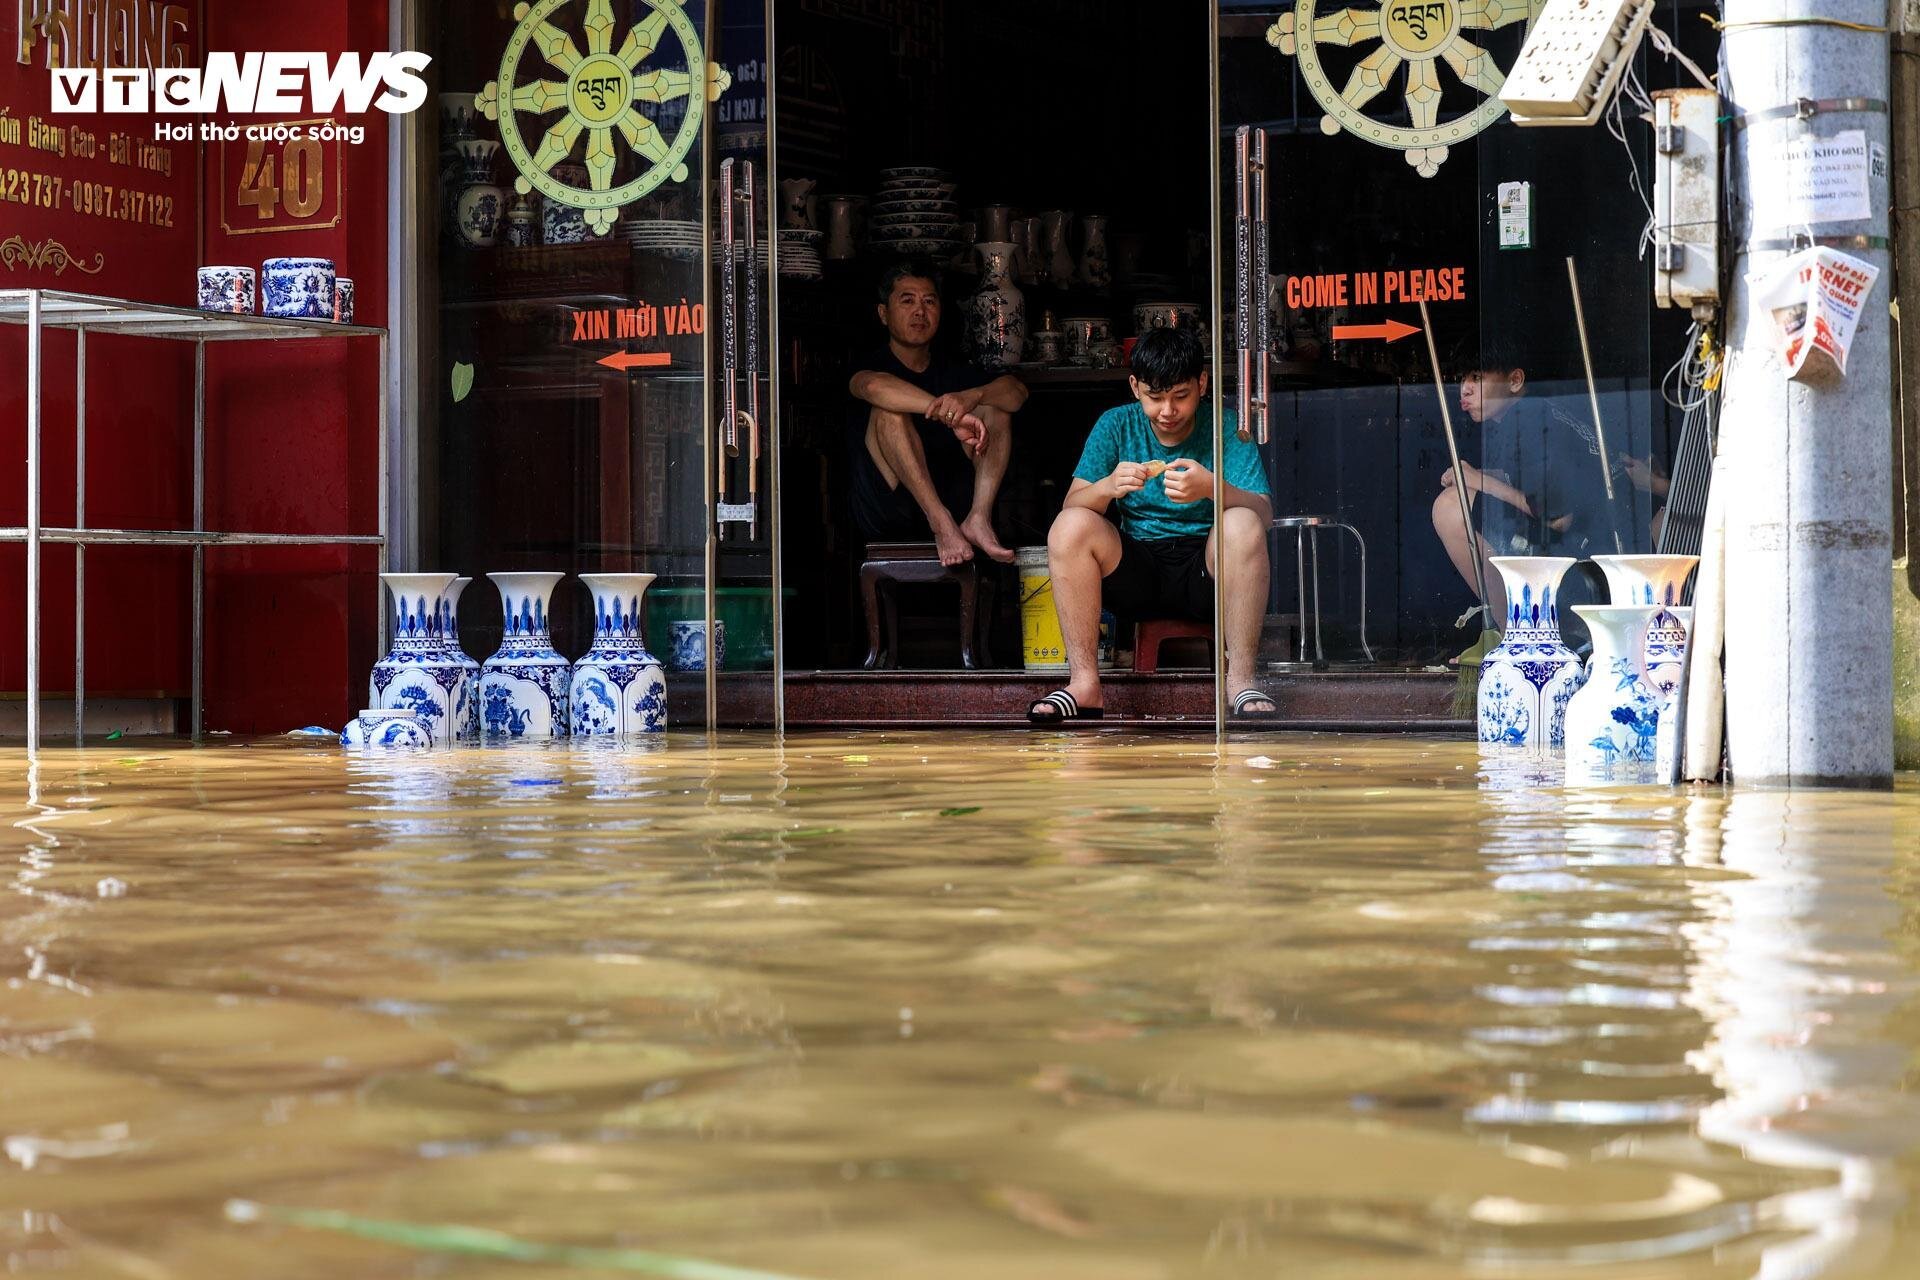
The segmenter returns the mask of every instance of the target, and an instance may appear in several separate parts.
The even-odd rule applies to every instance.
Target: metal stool
[[[1308,542],[1312,543],[1312,606],[1314,662],[1325,662],[1321,634],[1318,564],[1318,538],[1322,530],[1340,530],[1352,536],[1358,548],[1360,561],[1360,594],[1359,625],[1360,645],[1367,662],[1376,661],[1365,636],[1366,594],[1366,546],[1362,536],[1355,526],[1324,516],[1304,515],[1274,518],[1271,528],[1276,533],[1290,529],[1295,533],[1299,616],[1301,624],[1298,662],[1307,663],[1307,570]]]

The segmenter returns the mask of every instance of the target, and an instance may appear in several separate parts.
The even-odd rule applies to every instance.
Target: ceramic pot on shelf
[[[707,624],[703,619],[673,621],[669,624],[671,665],[675,670],[688,672],[705,671],[708,659]],[[716,619],[714,623],[714,640],[712,651],[716,671],[726,668],[726,629],[724,621]]]
[[[455,232],[460,243],[469,248],[489,248],[496,244],[505,210],[505,191],[494,182],[494,165],[501,143],[490,139],[468,139],[456,144],[463,161],[463,184],[454,206]]]
[[[862,202],[862,197],[841,195],[823,197],[826,237],[825,259],[843,261],[856,257],[858,250],[858,216]]]
[[[461,664],[467,675],[467,694],[464,700],[464,712],[457,724],[456,737],[477,740],[480,736],[480,708],[481,664],[466,653],[460,642],[458,631],[458,601],[462,593],[473,580],[469,577],[457,577],[443,594],[442,635],[448,655]]]
[[[1098,367],[1105,363],[1113,346],[1110,321],[1103,317],[1080,316],[1065,318],[1061,323],[1065,338],[1067,360],[1073,365],[1085,367]]]
[[[1491,563],[1500,574],[1507,596],[1506,629],[1501,641],[1482,661],[1477,699],[1477,730],[1480,743],[1545,750],[1564,744],[1567,705],[1586,678],[1581,663],[1561,638],[1557,602],[1562,578],[1577,561],[1563,557],[1493,557]]]
[[[1591,557],[1607,577],[1611,603],[1618,605],[1654,605],[1660,607],[1649,628],[1646,657],[1651,681],[1663,696],[1674,691],[1683,672],[1687,628],[1675,611],[1684,598],[1686,584],[1700,558],[1694,555],[1643,555],[1604,555]]]
[[[1644,655],[1648,628],[1660,605],[1580,605],[1574,611],[1588,624],[1594,648],[1588,680],[1567,706],[1565,725],[1567,781],[1571,785],[1649,783],[1654,782],[1661,701],[1658,691],[1648,682]]]
[[[266,260],[262,265],[259,281],[263,314],[273,317],[330,320],[334,317],[336,269],[332,259],[283,257]]]
[[[590,238],[583,209],[547,197],[541,204],[541,242],[547,246],[584,243]],[[590,177],[584,165],[569,161],[554,165],[550,172],[557,181],[578,189],[587,189]]]
[[[393,601],[393,639],[388,653],[372,668],[369,704],[374,710],[407,710],[415,714],[435,745],[452,745],[458,729],[458,719],[470,694],[465,667],[449,653],[442,631],[445,593],[456,577],[447,573],[381,574]]]
[[[1081,221],[1082,231],[1081,259],[1077,276],[1080,283],[1097,292],[1104,292],[1111,286],[1112,278],[1106,227],[1108,219],[1105,215],[1084,215]]]
[[[1053,210],[1041,215],[1044,240],[1045,279],[1056,288],[1065,289],[1072,285],[1075,272],[1075,264],[1069,246],[1069,231],[1073,216],[1070,211]]]
[[[197,270],[197,307],[203,311],[252,315],[257,310],[257,290],[256,273],[252,268],[236,266],[207,266]]]
[[[487,739],[567,737],[571,664],[552,647],[550,623],[551,597],[562,573],[489,573],[502,596],[505,623],[501,647],[482,665],[481,708],[482,731]]]
[[[816,180],[809,178],[790,178],[781,180],[781,227],[788,229],[814,229],[816,225]]]
[[[1003,204],[983,206],[979,211],[976,221],[980,242],[1006,242],[1019,243],[1013,231],[1013,207]]]
[[[1014,240],[1025,249],[1024,259],[1019,263],[1019,279],[1022,284],[1038,285],[1047,279],[1047,256],[1042,219],[1036,215],[1016,220]]]
[[[506,218],[505,242],[510,248],[533,248],[538,242],[538,218],[526,196],[515,196],[508,208]]]
[[[1014,246],[1010,241],[983,242],[974,247],[980,264],[981,288],[963,302],[965,347],[971,357],[984,368],[998,370],[1023,361],[1027,334],[1024,295],[1011,279]]]
[[[625,737],[659,733],[667,727],[666,688],[661,663],[646,649],[642,632],[642,597],[656,575],[637,573],[629,574],[582,574],[581,580],[593,594],[595,629],[592,647],[573,665],[570,683],[571,730],[575,737],[607,735]]]

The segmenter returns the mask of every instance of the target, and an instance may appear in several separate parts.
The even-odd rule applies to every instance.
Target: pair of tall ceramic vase
[[[1655,782],[1667,757],[1678,749],[1679,716],[1671,711],[1681,682],[1692,609],[1679,604],[1698,557],[1670,555],[1594,556],[1608,581],[1611,604],[1573,606],[1592,636],[1592,656],[1585,665],[1563,642],[1559,622],[1559,595],[1563,578],[1577,561],[1558,557],[1496,557],[1491,560],[1507,589],[1507,627],[1501,642],[1482,661],[1478,699],[1478,735],[1481,743],[1544,751],[1565,749],[1568,780],[1577,783]]]
[[[394,602],[394,636],[391,651],[372,669],[370,708],[412,711],[438,746],[460,739],[546,739],[579,736],[639,737],[666,729],[666,686],[660,663],[647,651],[642,637],[641,600],[654,574],[587,574],[580,577],[594,597],[595,630],[592,648],[572,664],[552,646],[550,624],[552,594],[562,573],[489,573],[502,596],[505,626],[501,647],[482,665],[460,649],[455,618],[458,599],[472,579],[441,573],[383,575]]]

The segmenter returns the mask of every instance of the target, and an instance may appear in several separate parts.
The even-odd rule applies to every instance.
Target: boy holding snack
[[[1257,445],[1239,438],[1233,414],[1226,415],[1224,482],[1214,474],[1206,350],[1194,328],[1151,330],[1134,345],[1129,383],[1136,402],[1102,414],[1089,437],[1048,543],[1053,592],[1067,650],[1070,682],[1029,707],[1028,721],[1041,726],[1103,718],[1103,701],[1096,654],[1101,609],[1138,619],[1177,618],[1211,622],[1219,549],[1213,535],[1213,503],[1221,502],[1220,533],[1232,589],[1225,608],[1228,692],[1238,716],[1272,716],[1277,705],[1252,683],[1268,587],[1269,486]]]

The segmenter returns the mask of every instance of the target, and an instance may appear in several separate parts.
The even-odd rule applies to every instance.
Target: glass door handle
[[[1271,406],[1270,360],[1271,342],[1271,318],[1267,302],[1269,285],[1270,247],[1267,135],[1264,128],[1257,128],[1252,133],[1250,161],[1252,259],[1250,267],[1250,287],[1247,302],[1251,320],[1253,363],[1255,372],[1254,409],[1258,443],[1264,447],[1269,441]]]
[[[728,461],[738,455],[737,388],[738,341],[737,288],[734,258],[735,251],[734,160],[729,157],[719,165],[720,265],[721,399],[718,433],[719,452],[716,459],[717,503],[714,520],[719,541],[726,540],[726,510],[729,494]]]
[[[1253,327],[1252,306],[1252,257],[1253,221],[1250,183],[1252,127],[1243,125],[1235,129],[1235,234],[1234,257],[1234,313],[1237,375],[1236,384],[1237,433],[1242,440],[1248,439],[1252,421]]]
[[[744,202],[746,209],[745,245],[745,303],[744,334],[747,408],[743,422],[748,434],[748,466],[749,540],[757,540],[760,395],[759,378],[761,359],[761,298],[759,272],[760,268],[757,233],[755,168],[750,160],[743,167]],[[776,256],[769,252],[770,262]]]

